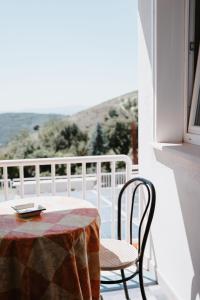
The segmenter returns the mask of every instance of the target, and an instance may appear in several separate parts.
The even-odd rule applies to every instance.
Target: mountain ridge
[[[95,124],[100,123],[105,123],[105,122],[110,110],[115,109],[119,110],[120,103],[124,100],[131,98],[138,98],[138,93],[137,91],[133,91],[122,95],[105,101],[89,108],[75,114],[69,117],[70,121],[78,124],[80,128],[89,131],[91,131]],[[119,115],[119,119],[121,119],[123,115]]]

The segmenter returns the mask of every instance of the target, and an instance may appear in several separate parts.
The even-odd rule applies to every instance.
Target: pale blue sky
[[[0,111],[37,111],[46,108],[47,112],[55,107],[80,106],[90,106],[119,95],[137,89],[137,0],[16,0],[0,0]]]

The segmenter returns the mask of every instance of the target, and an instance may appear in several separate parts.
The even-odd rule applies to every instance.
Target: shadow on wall
[[[191,291],[191,296],[190,300],[196,300],[198,295],[200,298],[200,169],[197,164],[189,162],[189,160],[184,159],[175,157],[175,154],[170,153],[166,153],[166,151],[155,150],[155,154],[157,161],[165,165],[169,168],[173,170],[179,197],[180,205],[182,212],[183,220],[187,237],[189,250],[190,250],[191,260],[193,265],[194,273],[195,274],[192,280]],[[184,261],[183,264],[183,268],[180,272],[187,272],[187,270],[184,270]],[[175,159],[172,159],[172,155],[173,155]]]

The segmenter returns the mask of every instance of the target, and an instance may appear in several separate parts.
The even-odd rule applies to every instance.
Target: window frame
[[[196,73],[195,70],[195,53],[194,49],[191,49],[191,43],[195,41],[195,21],[196,17],[195,12],[196,4],[196,0],[187,0],[186,7],[186,14],[185,47],[186,51],[185,52],[185,62],[186,60],[185,69],[185,87],[186,85],[185,92],[185,108],[184,129],[185,127],[184,141],[194,144],[200,145],[200,126],[194,126],[194,123],[198,98],[198,95],[200,91],[200,45],[199,43],[198,58],[196,68]]]
[[[189,122],[188,133],[200,134],[200,125],[194,125],[195,121],[197,107],[199,95],[200,93],[200,46],[199,48],[198,55],[198,59],[196,69],[195,78],[193,86],[193,91],[191,105],[190,115]]]

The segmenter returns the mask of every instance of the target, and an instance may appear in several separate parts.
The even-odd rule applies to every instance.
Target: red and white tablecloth
[[[63,300],[99,300],[100,273],[99,260],[99,218],[98,211],[87,202],[82,200],[64,197],[52,197],[44,198],[40,197],[27,200],[17,200],[0,203],[0,300]],[[34,201],[48,208],[40,217],[36,217],[27,220],[18,218],[10,206]]]

